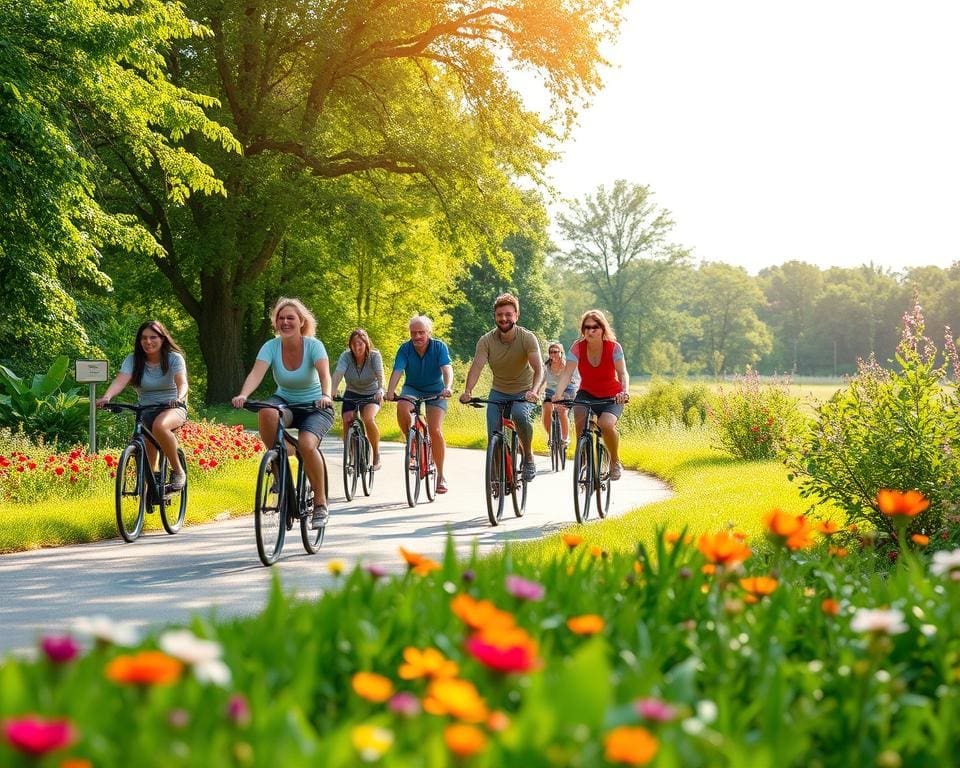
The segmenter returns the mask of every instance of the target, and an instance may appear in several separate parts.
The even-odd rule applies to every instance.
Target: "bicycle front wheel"
[[[485,469],[485,492],[487,505],[488,517],[492,526],[497,526],[501,520],[504,508],[506,488],[504,479],[503,439],[501,434],[494,434],[490,436],[487,449]]]
[[[161,522],[165,531],[171,535],[177,533],[183,526],[186,511],[189,479],[184,452],[178,448],[178,458],[185,474],[185,481],[182,490],[173,492],[169,494],[165,493],[160,509]]]
[[[374,483],[375,473],[372,467],[372,447],[368,438],[364,437],[362,443],[364,452],[363,455],[363,460],[361,464],[361,473],[362,489],[365,496],[370,496]]]
[[[559,419],[556,405],[551,418],[550,447],[551,451],[551,469],[555,472],[563,470],[563,459],[565,459],[565,453],[563,449]]]
[[[410,507],[415,507],[419,499],[420,485],[421,436],[416,429],[411,429],[408,433],[404,457],[404,469],[407,500]]]
[[[342,468],[345,499],[350,502],[356,494],[359,470],[359,436],[352,426],[343,445],[343,459]]]
[[[527,500],[528,483],[522,479],[522,467],[526,457],[523,448],[515,435],[513,449],[507,457],[511,464],[512,470],[507,472],[507,479],[509,484],[514,512],[516,517],[522,517],[525,511]]]
[[[117,466],[115,493],[116,517],[118,529],[123,539],[128,542],[133,542],[140,536],[143,527],[145,510],[145,481],[142,473],[145,461],[140,443],[132,443],[124,448]]]
[[[432,502],[436,498],[437,468],[433,461],[432,452],[427,438],[421,439],[421,466],[425,468],[423,471],[423,483],[425,488],[427,499]]]
[[[600,518],[605,518],[609,509],[612,486],[610,479],[610,456],[602,442],[598,438],[596,447],[597,457],[596,466],[597,476],[594,483],[596,492],[596,499],[597,511]]]
[[[286,532],[286,506],[285,491],[281,476],[279,456],[277,450],[270,450],[263,456],[257,478],[254,517],[257,551],[262,563],[267,566],[272,565],[278,558],[283,546]]]
[[[323,542],[325,531],[325,526],[317,529],[312,528],[311,524],[314,502],[314,492],[309,479],[304,471],[301,481],[301,487],[298,491],[298,505],[303,514],[300,518],[300,530],[303,547],[308,554],[317,554]]]
[[[590,512],[590,508],[593,492],[593,480],[592,453],[588,435],[578,440],[574,457],[573,472],[573,484],[575,513],[577,521],[581,523],[587,522]]]

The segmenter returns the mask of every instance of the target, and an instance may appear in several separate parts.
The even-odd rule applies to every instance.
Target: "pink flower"
[[[529,645],[516,645],[504,648],[485,642],[478,637],[472,637],[466,641],[466,648],[469,653],[486,666],[496,671],[507,673],[529,671],[537,665],[536,653],[532,651]]]
[[[366,570],[375,580],[380,578],[386,576],[388,572],[384,567],[372,564],[367,566],[366,565]]]
[[[57,664],[67,663],[77,657],[80,651],[80,646],[74,638],[70,635],[49,635],[43,637],[41,641],[41,648],[49,660]]]
[[[247,699],[241,694],[235,694],[230,697],[227,706],[227,717],[233,724],[243,728],[251,722],[251,711]]]
[[[673,706],[666,702],[657,698],[649,697],[650,698],[640,699],[634,703],[634,708],[637,713],[646,720],[656,722],[668,722],[674,719],[677,714],[677,709]]]
[[[531,581],[518,576],[508,575],[505,581],[506,591],[513,596],[521,600],[538,601],[543,599],[545,592],[544,586],[536,582]]]
[[[67,719],[47,720],[35,715],[28,715],[20,718],[9,719],[3,723],[3,734],[12,747],[24,753],[32,755],[42,755],[48,752],[64,748],[74,741],[76,737],[75,729]]]
[[[416,717],[420,713],[421,709],[420,701],[414,694],[407,692],[398,692],[389,699],[388,704],[388,708],[395,713],[408,718]]]

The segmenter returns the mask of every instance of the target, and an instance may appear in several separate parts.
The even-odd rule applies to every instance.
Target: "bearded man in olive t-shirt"
[[[543,369],[540,345],[534,333],[516,324],[519,318],[519,300],[511,294],[502,294],[494,302],[494,313],[496,327],[478,340],[474,359],[466,377],[465,389],[459,399],[464,403],[468,402],[485,364],[489,363],[493,376],[493,384],[487,399],[500,402],[522,397],[527,401],[513,404],[511,414],[526,458],[522,471],[523,480],[530,482],[535,478],[536,470],[532,449],[533,422],[531,413],[538,399],[537,393],[542,383]],[[499,408],[489,403],[486,412],[488,437],[499,425]]]

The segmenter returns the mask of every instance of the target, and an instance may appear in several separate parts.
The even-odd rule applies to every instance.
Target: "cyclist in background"
[[[548,356],[544,361],[544,379],[542,395],[551,400],[556,394],[557,399],[569,400],[574,398],[580,384],[580,372],[575,370],[570,384],[558,395],[556,389],[559,376],[564,372],[567,363],[562,344],[558,341],[549,341],[548,346]],[[551,432],[552,411],[556,407],[559,417],[562,441],[564,450],[569,443],[569,427],[568,410],[566,406],[554,406],[553,402],[543,401],[543,425],[549,439]]]
[[[410,340],[400,345],[396,354],[390,379],[387,386],[386,400],[396,399],[395,391],[401,375],[405,376],[400,395],[416,399],[436,395],[441,398],[426,403],[426,417],[437,474],[436,493],[441,494],[448,492],[448,488],[443,471],[445,450],[445,443],[442,432],[442,424],[448,406],[446,399],[452,394],[453,370],[448,347],[443,341],[432,338],[433,322],[429,317],[421,315],[412,318],[409,323]],[[397,417],[402,436],[406,436],[412,424],[412,406],[409,402],[401,400],[397,402]]]
[[[186,400],[188,391],[187,371],[182,351],[160,321],[151,320],[143,323],[138,329],[133,350],[123,361],[119,372],[102,397],[96,399],[96,405],[102,407],[131,383],[138,393],[138,406],[158,406],[144,412],[142,423],[153,435],[167,459],[171,470],[170,482],[165,487],[171,491],[182,491],[186,480],[185,472],[179,461],[177,431],[187,420]],[[152,441],[145,441],[149,466],[156,472],[157,452]]]
[[[459,399],[463,403],[469,402],[484,365],[489,363],[493,376],[493,384],[487,399],[501,402],[523,397],[528,402],[512,404],[511,415],[526,457],[522,471],[523,480],[530,483],[537,474],[531,446],[533,432],[532,413],[542,381],[543,373],[540,346],[534,333],[516,324],[520,316],[519,301],[513,294],[505,293],[497,297],[494,304],[494,315],[496,327],[478,340],[474,359],[467,374],[465,388]],[[500,413],[495,405],[487,404],[487,438],[499,427]]]
[[[342,406],[343,434],[344,441],[348,438],[349,430],[358,409],[358,400],[375,400],[364,406],[360,414],[372,449],[372,460],[371,469],[375,471],[381,469],[379,450],[380,433],[375,420],[384,396],[384,375],[381,353],[373,347],[366,330],[359,328],[351,332],[348,342],[348,347],[340,356],[333,374],[331,394],[336,395],[341,378],[345,383]]]
[[[280,297],[272,310],[270,318],[277,335],[263,344],[239,394],[232,399],[233,407],[241,408],[254,390],[258,387],[268,369],[272,370],[277,389],[267,402],[283,405],[316,405],[320,410],[307,413],[285,413],[285,425],[298,429],[299,454],[314,492],[314,509],[310,527],[317,529],[325,526],[328,519],[326,488],[324,482],[324,464],[319,452],[320,441],[333,425],[332,388],[328,357],[323,343],[315,337],[316,321],[313,314],[297,299]],[[280,413],[272,408],[258,411],[259,433],[267,448],[275,444]]]
[[[575,372],[579,372],[581,379],[577,400],[594,403],[588,406],[575,406],[573,410],[577,438],[583,433],[587,415],[587,407],[598,416],[598,422],[605,446],[610,456],[610,480],[619,480],[623,469],[618,450],[619,440],[616,424],[623,411],[623,405],[629,398],[629,377],[626,368],[623,350],[603,312],[595,308],[584,313],[580,322],[581,337],[570,348],[564,372],[559,378],[556,387],[562,392],[571,384]],[[616,403],[595,402],[615,398]]]

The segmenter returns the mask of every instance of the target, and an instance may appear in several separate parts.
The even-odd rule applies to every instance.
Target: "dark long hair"
[[[183,355],[182,350],[175,341],[161,322],[154,320],[148,320],[141,324],[136,335],[134,350],[134,364],[131,382],[134,386],[140,386],[147,359],[142,347],[141,338],[144,331],[148,329],[152,330],[163,339],[160,352],[161,366],[164,375],[169,369],[169,356],[172,350]]]

